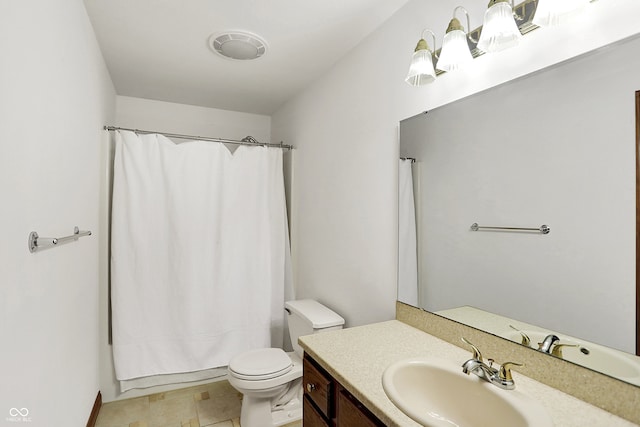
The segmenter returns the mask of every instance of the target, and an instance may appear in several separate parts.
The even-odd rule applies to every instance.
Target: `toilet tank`
[[[301,358],[303,355],[303,350],[298,343],[298,339],[300,336],[340,329],[342,329],[344,322],[343,318],[325,306],[314,300],[307,299],[290,301],[285,303],[285,307],[287,314],[289,333],[294,350]]]

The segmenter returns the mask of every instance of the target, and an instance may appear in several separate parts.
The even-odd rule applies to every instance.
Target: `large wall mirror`
[[[637,350],[636,219],[637,122],[636,93],[640,88],[640,37],[634,37],[400,122],[400,156],[416,162],[400,161],[400,226],[398,300],[519,342],[524,331],[534,348],[548,334],[555,333],[566,346],[556,355],[640,386],[640,358],[634,355]],[[530,230],[473,229],[471,225],[534,228]],[[551,229],[547,235],[536,230],[544,224]],[[415,214],[415,228],[410,221]]]

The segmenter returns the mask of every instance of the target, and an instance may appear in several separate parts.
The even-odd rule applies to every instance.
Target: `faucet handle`
[[[513,380],[510,367],[515,366],[521,367],[525,365],[524,364],[513,362],[504,362],[506,363],[502,364],[500,368],[498,373],[499,377],[500,380],[504,381],[508,381],[512,382]]]
[[[551,352],[552,355],[561,358],[563,358],[563,353],[562,351],[563,347],[581,347],[577,344],[566,344],[556,343],[553,348]]]
[[[522,331],[512,325],[509,325],[509,327],[518,332],[521,336],[521,344],[526,346],[529,347],[530,347],[530,339],[528,335]]]
[[[483,358],[481,353],[479,349],[473,344],[463,337],[461,337],[461,340],[472,348],[473,352],[473,359],[477,360],[481,362],[483,361]]]

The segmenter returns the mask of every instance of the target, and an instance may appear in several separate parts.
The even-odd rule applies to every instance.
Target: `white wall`
[[[2,54],[0,74],[0,235],[3,241],[0,247],[0,425],[17,425],[10,417],[10,408],[28,408],[31,426],[78,426],[86,424],[99,388],[98,371],[98,249],[99,154],[103,123],[112,120],[115,107],[115,93],[81,0],[50,1],[46,0],[4,1],[0,6],[0,50]],[[94,235],[60,247],[32,254],[27,249],[27,236],[31,230],[48,237],[70,235],[75,225],[93,231]]]
[[[241,139],[249,135],[263,142],[270,142],[271,120],[270,116],[187,105],[122,96],[117,96],[116,121],[116,126],[156,131],[223,138],[228,139]]]
[[[433,312],[467,304],[555,331],[635,353],[635,91],[640,89],[640,37],[608,47],[417,116],[402,122],[400,155],[414,157],[416,177],[420,250],[421,307]],[[469,232],[473,222],[485,225],[537,227],[547,223],[552,229],[548,236],[537,233]]]
[[[443,75],[432,85],[418,89],[407,86],[403,81],[416,40],[423,28],[445,29],[456,3],[412,0],[366,40],[336,64],[330,72],[281,108],[272,118],[273,140],[285,139],[296,146],[292,195],[292,248],[294,260],[294,278],[299,296],[316,298],[342,314],[350,326],[393,318],[396,293],[397,203],[397,161],[398,151],[397,128],[400,120],[458,99],[640,32],[640,2],[632,0],[591,2],[584,18],[572,26],[534,31],[525,37],[519,48],[477,58],[468,70]],[[480,24],[478,17],[472,17],[472,27]]]
[[[110,124],[122,127],[182,134],[215,137],[238,140],[250,135],[262,142],[270,142],[271,120],[269,116],[223,110],[122,96],[117,96],[115,123]],[[175,384],[144,389],[135,389],[121,394],[115,377],[111,346],[108,343],[108,255],[101,257],[100,294],[100,386],[105,402],[155,393],[210,381],[204,381],[187,384]],[[112,167],[112,148],[105,149],[103,165],[104,171],[102,183],[101,202],[103,215],[100,225],[108,236],[108,217],[105,213],[110,211],[110,186]],[[108,239],[101,242],[101,252],[108,254]]]

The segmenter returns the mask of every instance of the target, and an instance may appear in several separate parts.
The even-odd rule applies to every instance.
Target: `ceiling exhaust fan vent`
[[[219,34],[214,34],[209,37],[209,47],[215,52],[224,57],[236,60],[251,60],[259,58],[265,54],[266,50],[266,43],[256,35],[247,32],[232,31]]]

